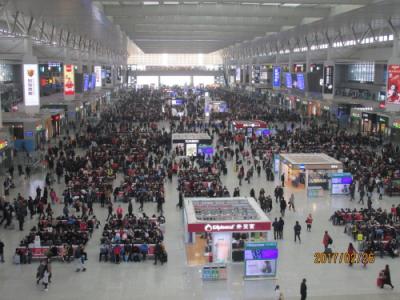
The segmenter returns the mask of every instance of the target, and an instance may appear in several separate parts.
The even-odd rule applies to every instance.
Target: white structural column
[[[38,62],[37,58],[33,56],[32,38],[26,37],[24,41],[23,72],[23,78],[24,100],[24,108],[25,112],[32,115],[38,113],[40,109],[40,101],[39,78],[39,74]]]
[[[306,73],[309,73],[311,70],[311,64],[312,64],[310,51],[307,51],[306,54]]]

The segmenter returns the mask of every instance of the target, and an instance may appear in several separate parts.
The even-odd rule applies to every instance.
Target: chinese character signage
[[[252,223],[224,223],[192,224],[188,224],[188,232],[231,232],[254,231],[267,231],[271,229],[271,222],[256,222]]]
[[[276,88],[280,88],[281,84],[281,78],[280,80],[281,72],[281,68],[279,67],[274,67],[273,70],[273,87]]]
[[[400,96],[399,92],[400,86],[400,65],[389,65],[388,68],[388,72],[387,93],[387,103],[392,104],[400,104]]]
[[[96,81],[95,80],[95,85],[96,89],[98,87],[102,87],[102,70],[101,66],[95,66],[94,69]]]
[[[64,65],[64,96],[71,97],[75,96],[75,81],[74,66],[69,64],[65,64],[67,65]]]
[[[23,67],[24,90],[24,100],[25,106],[39,106],[39,86],[38,65],[36,64],[24,64]]]

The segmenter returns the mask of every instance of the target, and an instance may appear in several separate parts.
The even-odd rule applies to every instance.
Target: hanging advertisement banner
[[[36,64],[24,64],[23,67],[24,90],[24,100],[25,106],[39,106],[39,84],[38,65]]]
[[[69,64],[65,64],[67,65],[64,65],[64,97],[69,99],[73,99],[75,95],[75,81],[74,66]]]
[[[273,88],[280,88],[281,84],[281,67],[273,67]]]
[[[388,68],[388,72],[387,93],[387,104],[400,104],[400,96],[399,92],[400,86],[400,65],[389,65]]]
[[[102,70],[101,66],[95,66],[94,69],[96,81],[95,85],[96,89],[98,87],[102,87]]]
[[[324,69],[324,83],[323,92],[326,94],[332,94],[333,92],[334,71],[334,66],[325,66]]]

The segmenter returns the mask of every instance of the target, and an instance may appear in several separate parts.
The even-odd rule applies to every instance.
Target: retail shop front
[[[209,263],[224,264],[232,262],[243,262],[245,259],[245,249],[247,243],[264,243],[268,242],[269,236],[268,232],[271,230],[271,222],[254,199],[249,197],[238,197],[236,198],[186,198],[184,201],[184,219],[186,251],[188,264],[192,266],[202,266]]]
[[[400,116],[396,117],[398,118],[393,118],[393,120],[391,126],[391,138],[393,141],[400,142]]]
[[[284,154],[280,154],[280,159],[279,174],[280,176],[284,175],[285,184],[297,188],[307,189],[310,195],[315,193],[319,194],[324,190],[329,190],[330,186],[330,179],[332,174],[343,172],[343,167],[341,162],[323,153],[286,153]]]
[[[176,151],[177,156],[193,156],[204,155],[206,159],[211,159],[213,155],[214,151],[212,144],[212,140],[210,136],[206,133],[173,133],[172,136],[172,149]]]
[[[32,152],[40,148],[45,142],[45,133],[41,119],[37,118],[33,118],[28,116],[21,115],[17,113],[3,113],[3,126],[8,129],[8,133],[13,143],[9,146],[7,140],[7,146],[11,148],[12,147],[17,151],[28,152]],[[4,147],[4,140],[2,144]]]

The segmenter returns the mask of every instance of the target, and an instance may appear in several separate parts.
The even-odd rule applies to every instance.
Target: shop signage
[[[75,77],[74,70],[74,66],[69,64],[65,64],[67,65],[64,65],[64,96],[69,96],[71,97],[75,95],[75,80],[74,75]]]
[[[25,134],[26,137],[33,137],[33,132],[31,131],[26,131]]]
[[[365,119],[369,119],[369,114],[365,113],[362,113],[362,118]]]
[[[95,87],[102,87],[102,70],[101,66],[95,66],[94,69],[96,81],[95,82]]]
[[[267,231],[271,229],[271,222],[258,222],[256,223],[217,223],[195,224],[188,224],[188,231],[191,232],[230,232],[253,231]]]
[[[379,117],[379,121],[380,123],[384,123],[387,124],[388,122],[387,118],[381,117]]]
[[[185,140],[185,143],[199,143],[199,140]]]
[[[357,119],[361,118],[361,114],[359,113],[353,112],[351,115],[352,117]]]
[[[24,89],[24,100],[25,106],[39,106],[39,84],[38,65],[36,64],[24,64],[23,67]]]
[[[399,92],[400,86],[400,65],[389,65],[388,68],[387,90],[387,103],[392,104],[400,104],[400,96]]]
[[[302,101],[302,104],[307,105],[308,105],[308,101]]]

